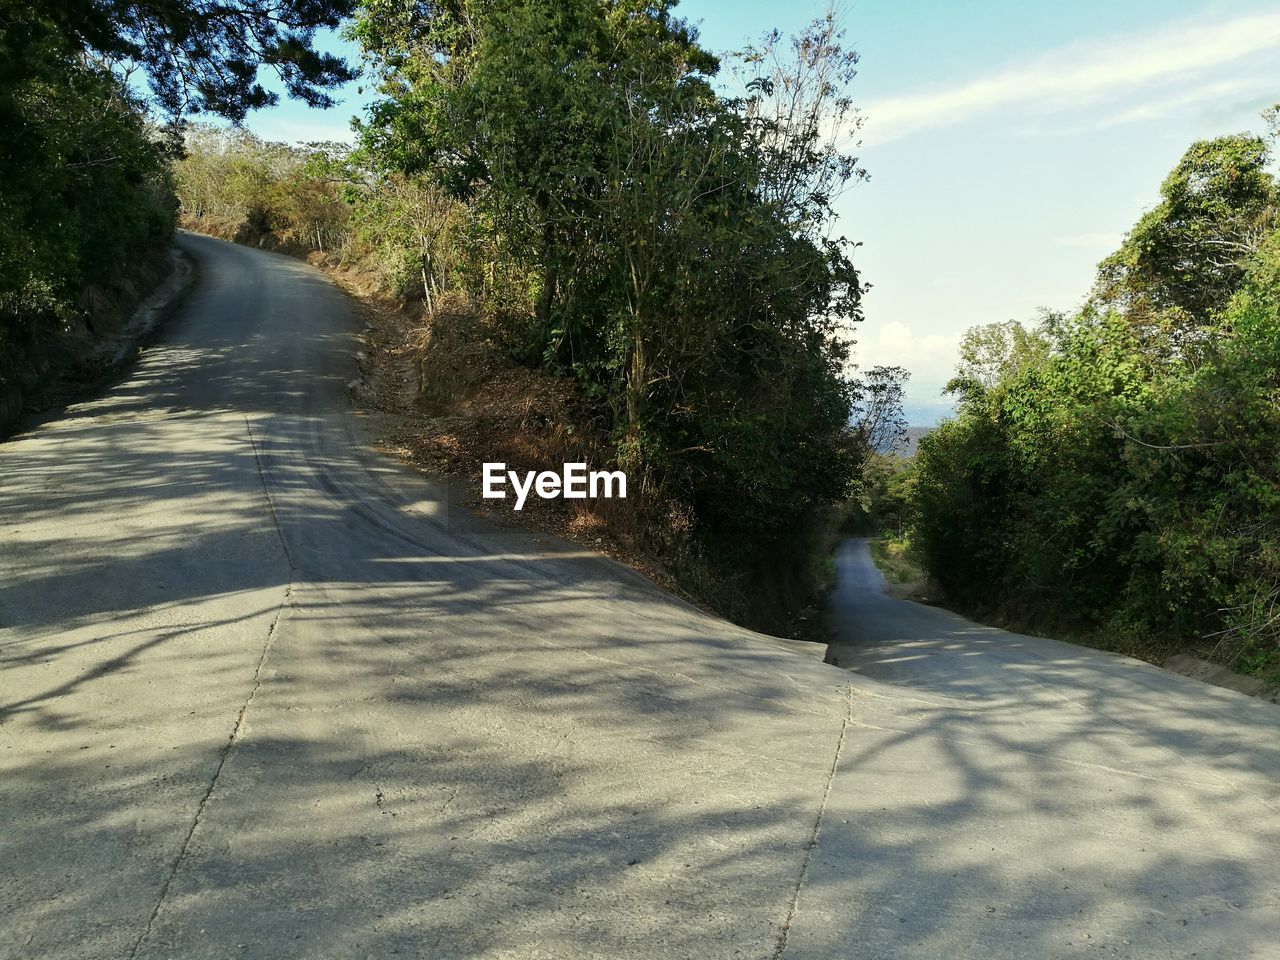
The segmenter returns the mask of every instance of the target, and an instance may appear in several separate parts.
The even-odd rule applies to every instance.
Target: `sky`
[[[971,326],[1011,319],[1032,322],[1040,308],[1071,311],[1088,293],[1098,261],[1113,251],[1139,216],[1158,202],[1159,184],[1187,147],[1197,139],[1264,128],[1259,112],[1280,100],[1280,6],[1271,0],[1077,0],[1071,3],[1029,3],[1023,0],[845,0],[837,5],[849,46],[862,56],[850,93],[864,118],[856,153],[871,175],[839,198],[837,232],[861,243],[854,258],[870,288],[864,300],[865,318],[855,331],[858,366],[895,365],[912,371],[907,391],[907,418],[915,425],[931,425],[952,408],[941,389],[953,373],[959,337]],[[715,52],[734,51],[774,26],[790,34],[827,10],[827,0],[684,0],[677,12],[700,26],[702,45]],[[285,141],[348,138],[350,117],[368,99],[357,82],[340,92],[344,104],[326,112],[287,102],[252,116],[247,125],[262,136]],[[325,47],[352,52],[341,40],[329,37]]]

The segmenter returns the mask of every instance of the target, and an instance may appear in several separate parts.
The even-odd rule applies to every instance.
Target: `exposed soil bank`
[[[385,277],[367,261],[306,248],[278,235],[215,219],[186,217],[184,228],[241,245],[295,256],[320,269],[358,302],[365,325],[360,353],[361,379],[348,386],[353,403],[377,417],[382,449],[430,477],[450,479],[459,505],[502,525],[546,532],[610,556],[699,608],[764,633],[813,643],[819,651],[827,641],[820,611],[821,593],[791,571],[767,578],[746,605],[740,586],[727,584],[688,544],[687,517],[672,505],[665,511],[644,500],[644,491],[630,491],[628,500],[530,499],[518,513],[507,502],[481,499],[481,464],[498,461],[517,471],[553,469],[571,461],[604,467],[609,452],[595,415],[570,379],[511,362],[489,344],[483,323],[465,303],[439,297],[432,312],[422,301],[404,300],[387,292]]]
[[[151,339],[161,322],[170,315],[196,276],[191,261],[174,245],[153,252],[128,271],[111,290],[88,288],[83,295],[84,315],[59,333],[43,338],[5,359],[0,383],[0,439],[7,436],[103,386],[135,357],[139,349]]]

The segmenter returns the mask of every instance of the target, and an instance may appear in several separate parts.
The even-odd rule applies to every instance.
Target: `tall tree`
[[[671,14],[672,3],[625,0],[601,4],[595,0],[467,0],[425,8],[412,0],[372,0],[363,6],[353,33],[380,65],[384,99],[373,106],[363,136],[373,155],[390,168],[409,173],[431,170],[451,196],[482,203],[508,241],[511,254],[537,264],[542,277],[536,307],[545,342],[553,341],[553,308],[578,269],[579,233],[599,191],[610,145],[637,102],[647,110],[678,89],[711,94],[704,77],[716,71],[717,60],[698,47],[692,29]]]
[[[239,123],[251,110],[275,104],[279,97],[258,82],[259,69],[266,66],[281,78],[289,95],[315,106],[330,106],[333,101],[325,90],[355,77],[352,70],[340,57],[317,50],[314,43],[316,29],[337,27],[351,12],[355,0],[38,0],[10,0],[0,27],[0,85],[5,87],[46,70],[51,63],[86,56],[126,73],[141,69],[157,102],[172,116],[209,111]]]
[[[1170,324],[1190,330],[1209,321],[1213,314],[1223,309],[1244,278],[1246,262],[1273,226],[1278,188],[1268,169],[1268,144],[1262,137],[1237,135],[1197,142],[1190,147],[1161,185],[1161,202],[1138,221],[1117,252],[1102,262],[1095,296],[1104,304],[1117,306],[1127,311],[1133,319]]]
[[[947,385],[946,392],[959,394],[962,399],[971,399],[1005,381],[1011,380],[1022,369],[1046,357],[1050,346],[1049,338],[1042,331],[1030,330],[1018,321],[1009,321],[980,325],[968,329],[961,337],[956,375]]]
[[[817,505],[843,499],[866,445],[849,423],[854,387],[847,376],[848,324],[859,319],[861,285],[850,256],[854,246],[834,233],[833,200],[861,170],[845,149],[857,122],[846,92],[857,56],[842,49],[834,18],[820,20],[788,47],[775,35],[740,58],[741,95],[722,97],[710,84],[720,65],[665,0],[464,0],[426,5],[410,0],[364,0],[353,31],[378,68],[383,99],[371,108],[361,134],[365,151],[386,172],[429,175],[461,202],[501,261],[519,264],[525,297],[509,314],[532,314],[529,359],[574,376],[598,411],[619,463],[691,510],[701,538],[753,563],[766,540],[780,557],[811,533]]]

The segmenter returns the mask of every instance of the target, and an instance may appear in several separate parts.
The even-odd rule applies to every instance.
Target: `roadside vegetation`
[[[858,122],[847,92],[857,62],[830,16],[789,42],[775,35],[721,64],[666,4],[549,0],[502,5],[478,0],[430,8],[401,0],[368,0],[350,31],[361,45],[382,95],[358,124],[358,146],[266,144],[241,130],[194,127],[174,172],[184,225],[242,242],[321,257],[401,306],[405,322],[387,346],[416,372],[415,405],[446,425],[424,452],[478,480],[481,460],[505,459],[513,469],[547,469],[569,459],[628,472],[628,500],[576,505],[575,524],[604,532],[655,561],[684,589],[734,619],[779,632],[816,595],[839,510],[886,432],[899,431],[900,370],[850,376],[849,343],[861,310],[862,283],[851,259],[854,244],[834,233],[833,200],[864,173],[841,145]]]
[[[891,584],[919,583],[925,576],[924,572],[911,558],[909,541],[900,536],[882,536],[871,539],[870,546],[873,561]]]
[[[871,454],[864,463],[862,474],[853,494],[846,503],[841,528],[844,533],[869,537],[886,536],[900,539],[904,537],[912,517],[912,508],[916,479],[913,460],[894,452]]]
[[[913,554],[962,610],[1156,659],[1176,650],[1189,650],[1276,682],[1280,673],[1280,192],[1269,167],[1271,139],[1242,135],[1195,143],[1163,182],[1160,202],[1135,225],[1118,251],[1101,263],[1093,296],[1073,315],[1045,314],[1035,325],[995,324],[968,332],[953,390],[959,399],[957,416],[922,440],[912,470],[895,484],[909,489],[907,526]]]
[[[105,332],[128,307],[133,292],[155,278],[154,260],[166,261],[163,244],[173,225],[174,201],[168,178],[166,144],[150,130],[145,107],[109,69],[82,55],[49,19],[34,16],[0,28],[0,145],[0,345],[0,435],[16,421],[27,401],[46,383],[55,364],[79,342],[91,340],[96,325]]]
[[[313,51],[309,42],[315,26],[334,25],[350,4],[284,0],[268,9],[260,4],[203,5],[112,0],[93,4],[61,0],[7,3],[0,24],[0,318],[0,436],[64,374],[92,377],[93,346],[116,331],[142,296],[170,269],[165,245],[173,226],[176,205],[169,164],[181,149],[178,118],[197,110],[236,119],[275,100],[254,80],[258,64],[269,63],[287,80],[291,94],[320,104],[327,101],[322,89],[351,75],[339,61]]]

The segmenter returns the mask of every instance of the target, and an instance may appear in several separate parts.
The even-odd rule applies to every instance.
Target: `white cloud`
[[[1162,82],[1187,80],[1190,75],[1280,47],[1280,11],[1234,17],[1214,23],[1200,19],[1184,21],[1157,32],[1085,42],[1059,48],[1034,59],[953,87],[894,97],[867,105],[864,111],[867,121],[863,136],[868,143],[884,144],[921,130],[958,123],[991,112],[1027,104],[1052,111],[1117,98]],[[1128,119],[1142,119],[1140,111]]]
[[[1197,85],[1193,89],[1160,99],[1136,105],[1100,121],[1096,128],[1103,129],[1135,122],[1162,119],[1178,111],[1208,103],[1218,104],[1228,97],[1274,85],[1272,79],[1251,77]]]
[[[255,134],[267,140],[293,144],[323,141],[354,142],[354,134],[348,122],[342,123],[339,112],[343,109],[339,107],[322,122],[303,119],[298,120],[286,118],[266,112],[249,117],[247,125]]]
[[[1151,96],[1158,91],[1151,91],[1136,103],[1107,114],[1099,112],[1078,122],[1063,123],[1059,115],[1036,115],[1018,132],[1027,136],[1079,137],[1134,123],[1164,121],[1179,114],[1197,114],[1202,116],[1245,112],[1257,115],[1280,96],[1272,75],[1268,73],[1240,77],[1216,82],[1198,82],[1189,89],[1179,87],[1168,96]]]
[[[1075,248],[1111,250],[1120,246],[1124,238],[1123,234],[1111,232],[1086,232],[1055,238],[1054,242],[1056,246]]]
[[[930,395],[950,379],[954,372],[960,338],[960,334],[919,334],[902,321],[889,321],[875,326],[869,324],[859,331],[862,335],[855,349],[854,359],[860,368],[865,370],[875,366],[902,366],[912,371],[913,394]]]

